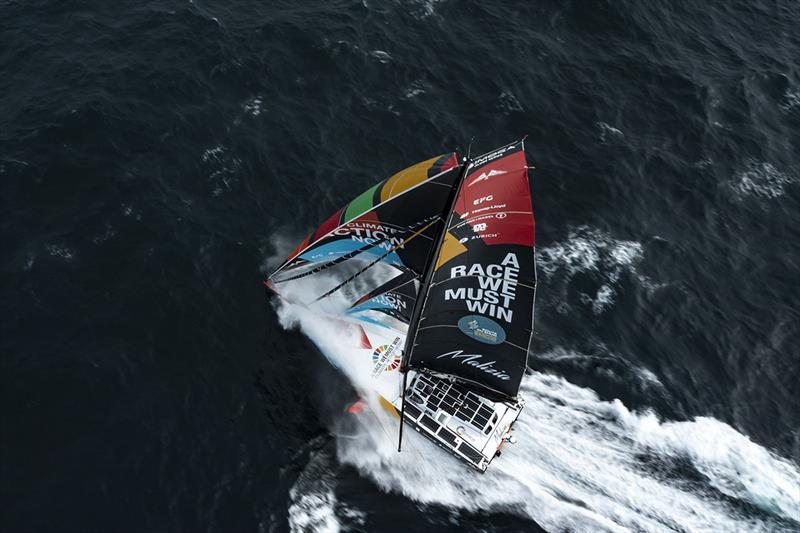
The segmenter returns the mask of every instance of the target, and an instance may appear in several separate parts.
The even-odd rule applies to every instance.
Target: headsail
[[[445,206],[458,176],[458,165],[456,155],[451,153],[429,159],[399,172],[364,192],[334,214],[298,246],[283,265],[270,276],[267,283],[270,288],[285,295],[294,282],[302,280],[305,285],[315,287],[315,299],[339,292],[345,287],[353,290],[348,305],[363,303],[364,296],[376,297],[380,295],[374,291],[385,284],[387,290],[398,287],[392,280],[402,277],[412,279],[417,277],[429,259],[437,235],[442,231]]]
[[[447,230],[433,265],[434,271],[423,300],[419,321],[411,328],[406,363],[409,368],[453,376],[505,399],[515,399],[526,367],[528,346],[532,332],[533,307],[536,281],[534,258],[534,223],[523,140],[474,158],[462,183],[447,224]]]

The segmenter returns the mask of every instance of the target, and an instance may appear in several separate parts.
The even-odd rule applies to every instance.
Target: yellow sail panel
[[[379,402],[382,407],[394,417],[398,419],[401,418],[397,410],[391,402],[383,397],[384,396],[379,395]]]
[[[445,235],[434,270],[438,270],[442,265],[447,263],[453,258],[459,255],[467,250],[465,246],[449,232]]]
[[[383,202],[428,179],[428,170],[443,156],[437,156],[428,160],[418,163],[395,174],[387,180],[381,190],[381,196],[380,201]]]

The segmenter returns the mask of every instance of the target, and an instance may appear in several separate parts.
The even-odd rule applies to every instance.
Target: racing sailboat
[[[525,403],[519,394],[531,338],[536,284],[534,222],[523,139],[474,158],[450,153],[418,163],[371,187],[322,223],[263,283],[284,300],[317,309],[355,340],[347,353],[363,372],[362,387],[379,396],[381,406],[399,419],[399,449],[405,424],[480,471],[485,471],[504,443],[513,440],[511,430]]]

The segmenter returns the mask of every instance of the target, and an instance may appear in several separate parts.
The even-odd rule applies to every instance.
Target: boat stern
[[[404,415],[405,422],[427,438],[481,472],[485,472],[492,460],[497,456],[504,443],[510,440],[512,427],[523,407],[524,402],[494,402],[448,380],[425,374],[415,373],[406,391]]]

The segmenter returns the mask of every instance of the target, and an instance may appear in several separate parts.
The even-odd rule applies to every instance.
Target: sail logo
[[[491,211],[501,209],[507,209],[507,203],[495,203],[497,204],[485,205],[482,207],[477,208],[470,212],[466,212],[462,218],[468,218],[470,214],[477,216],[488,211]],[[490,216],[492,213],[486,213]]]
[[[506,334],[503,328],[496,322],[489,318],[478,315],[466,315],[459,320],[458,325],[459,329],[467,336],[483,343],[493,345],[502,344],[506,338]]]
[[[517,149],[518,143],[516,143],[499,149],[478,158],[473,161],[473,166],[478,167],[503,156],[508,152],[512,151]]]
[[[459,362],[464,365],[470,366],[487,374],[504,381],[510,380],[511,376],[504,371],[500,369],[495,368],[496,361],[482,361],[484,356],[480,354],[465,354],[462,349],[444,353],[436,357],[437,359],[448,358]]]
[[[467,185],[470,187],[481,181],[486,181],[493,176],[505,174],[507,173],[507,171],[492,169],[488,173],[484,172],[482,173]]]
[[[399,311],[405,311],[407,307],[407,303],[402,299],[392,293],[385,293],[371,299],[372,302],[385,308],[390,308]]]
[[[400,337],[396,337],[391,344],[382,344],[375,348],[372,355],[372,359],[374,364],[372,376],[376,377],[384,371],[390,372],[395,370],[400,366],[401,360],[401,355],[398,349],[400,342]]]
[[[404,247],[404,239],[396,235],[398,230],[381,224],[358,222],[354,222],[336,229],[331,233],[336,236],[343,237],[349,236],[353,241],[366,244],[375,245],[388,251],[392,251]]]

